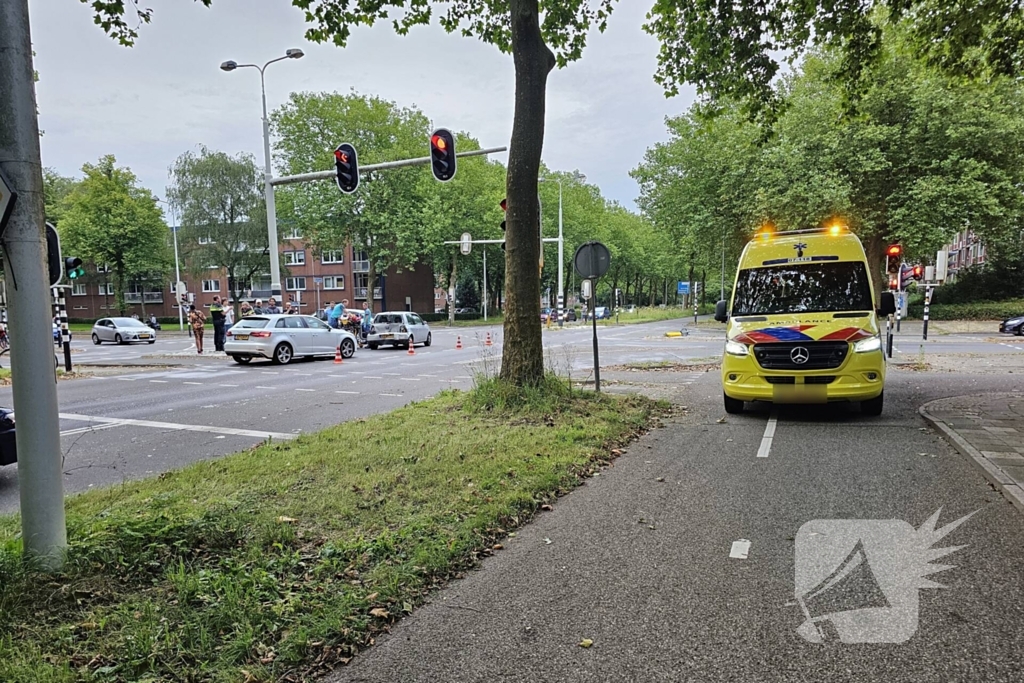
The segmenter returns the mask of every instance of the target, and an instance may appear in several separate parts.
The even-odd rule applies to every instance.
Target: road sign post
[[[600,242],[592,241],[580,246],[576,251],[573,258],[574,268],[586,284],[581,286],[581,292],[584,298],[591,298],[594,305],[591,306],[592,317],[594,366],[595,378],[595,392],[600,393],[600,374],[599,351],[596,321],[596,283],[597,279],[607,273],[610,266],[610,253],[607,247]]]

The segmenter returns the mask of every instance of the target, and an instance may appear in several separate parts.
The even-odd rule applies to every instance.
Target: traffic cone
[[[490,332],[487,332],[485,344],[485,346],[493,346]]]
[[[408,350],[407,354],[410,355],[415,355],[414,346],[411,337],[408,344]]]
[[[456,348],[457,350],[461,350],[463,348],[460,335],[458,335],[457,338]]]
[[[336,349],[335,359],[334,360],[334,364],[342,364],[343,362],[340,345]]]

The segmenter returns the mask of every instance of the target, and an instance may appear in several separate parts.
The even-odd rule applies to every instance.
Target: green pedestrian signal
[[[73,280],[85,276],[85,271],[82,265],[82,259],[75,257],[65,257],[65,270],[69,279]]]

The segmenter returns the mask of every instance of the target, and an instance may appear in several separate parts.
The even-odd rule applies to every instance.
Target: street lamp
[[[273,187],[271,183],[272,176],[270,150],[269,122],[267,108],[265,89],[265,70],[270,64],[287,59],[298,59],[304,56],[302,49],[294,48],[286,51],[285,55],[268,61],[261,67],[255,64],[239,64],[233,60],[224,61],[220,66],[221,70],[228,72],[241,68],[251,67],[259,70],[261,78],[261,87],[263,114],[263,129],[265,164],[265,197],[267,213],[268,235],[268,244],[274,249],[270,259],[271,287],[271,296],[281,297],[281,284],[279,262],[277,255],[278,241],[276,219],[276,210]]]
[[[558,303],[557,308],[558,322],[560,327],[564,325],[563,314],[564,303],[563,300],[564,287],[563,276],[564,245],[563,234],[563,187],[561,178],[548,178],[540,177],[539,182],[557,182],[559,187],[558,231],[558,288],[557,295]],[[576,178],[581,177],[577,173]]]
[[[156,199],[157,202],[165,204],[168,208],[172,223],[171,227],[173,238],[175,258],[175,271],[176,275],[175,288],[175,297],[179,313],[179,330],[184,330],[183,315],[183,307],[179,297],[180,296],[176,286],[181,282],[178,248],[177,231],[180,226],[173,225],[174,221],[173,212],[173,205],[164,200]]]

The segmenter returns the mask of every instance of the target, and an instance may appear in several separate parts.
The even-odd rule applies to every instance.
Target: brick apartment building
[[[949,244],[943,248],[948,252],[947,271],[947,279],[954,282],[958,272],[962,269],[977,265],[985,264],[986,258],[986,248],[979,238],[970,229],[956,233]]]
[[[329,301],[339,302],[347,299],[350,307],[362,308],[366,300],[369,263],[364,252],[350,246],[316,255],[297,233],[284,235],[280,248],[286,267],[282,269],[282,300],[297,302],[303,313],[314,314]],[[412,310],[422,314],[435,311],[434,276],[429,265],[419,264],[413,269],[390,269],[380,278],[374,292],[372,310]],[[104,269],[89,264],[85,278],[74,285],[67,297],[68,316],[73,320],[91,321],[106,316],[117,315],[114,285],[108,278]],[[178,318],[172,271],[166,283],[159,290],[155,284],[129,283],[125,295],[129,315],[136,313],[142,318],[153,314],[162,318]],[[215,295],[231,298],[226,271],[212,268],[207,275],[197,278],[181,273],[188,292],[194,294],[196,305],[208,308]],[[258,298],[265,302],[271,295],[270,277],[266,275],[243,286],[240,300],[251,302]]]

